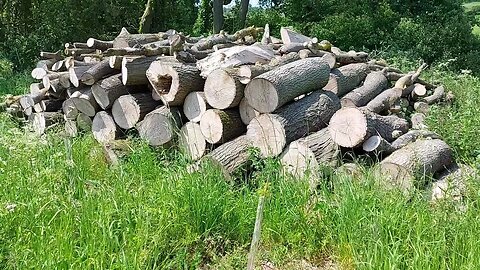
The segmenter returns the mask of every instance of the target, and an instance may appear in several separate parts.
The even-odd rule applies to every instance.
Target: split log
[[[113,48],[121,48],[132,47],[157,41],[162,40],[168,37],[168,36],[163,33],[153,34],[130,34],[126,28],[122,28],[122,29],[119,35],[114,39],[113,44]]]
[[[195,92],[190,92],[185,99],[183,106],[183,111],[188,120],[189,120],[196,123],[200,122],[201,118],[206,111],[211,108],[210,107],[209,105],[206,101],[204,92],[200,92],[199,91]]]
[[[282,40],[284,44],[299,43],[309,42],[312,39],[308,37],[293,31],[293,30],[290,29],[285,27],[282,27],[280,31],[281,37]]]
[[[182,125],[180,109],[176,107],[171,107],[163,106],[156,109],[145,115],[144,119],[136,125],[136,129],[138,130],[140,137],[144,139],[152,146],[160,146],[168,143],[173,140],[174,137],[177,133]]]
[[[333,69],[330,74],[329,80],[327,84],[323,89],[327,91],[331,91],[339,96],[342,96],[348,93],[354,89],[366,78],[368,70],[368,65],[363,63],[356,63],[343,66],[337,69]]]
[[[83,113],[79,113],[76,118],[76,127],[80,130],[85,132],[89,131],[88,132],[92,131],[92,119],[87,115]]]
[[[77,66],[79,67],[74,67],[69,69],[69,76],[71,84],[75,87],[79,87],[80,85],[80,79],[86,71],[90,69],[90,67],[88,66]]]
[[[189,93],[197,91],[202,91],[204,86],[204,80],[200,76],[200,71],[193,65],[171,62],[167,63],[159,61],[154,61],[146,71],[146,77],[163,102],[171,106],[180,106],[183,104],[186,97]]]
[[[378,155],[383,154],[387,154],[387,155],[395,151],[396,149],[386,140],[380,136],[376,135],[369,137],[364,143],[363,142],[362,149],[366,152],[372,152]]]
[[[332,139],[327,129],[325,128],[317,132],[313,133],[306,137],[292,142],[289,145],[282,154],[280,158],[281,163],[285,171],[299,178],[303,178],[308,172],[312,173],[313,178],[318,179],[318,172],[321,166],[329,166],[333,167],[337,166],[338,160],[339,160],[340,150],[337,144]]]
[[[269,24],[266,24],[264,28],[264,32],[262,37],[261,42],[263,45],[267,45],[271,43],[272,43],[272,41],[270,35],[270,29]]]
[[[240,103],[239,106],[239,111],[242,122],[246,125],[248,125],[251,121],[253,119],[259,115],[260,115],[260,113],[250,106],[247,101],[246,98],[243,98]]]
[[[62,110],[65,118],[68,119],[72,120],[76,118],[78,116],[79,112],[76,107],[73,101],[74,100],[68,99],[64,101],[62,105]]]
[[[113,73],[118,73],[116,70],[111,68],[109,64],[109,59],[107,59],[102,61],[91,67],[84,72],[81,77],[81,82],[87,85],[92,85],[96,82],[103,78],[115,74]]]
[[[95,99],[100,106],[103,110],[109,109],[113,105],[114,101],[120,97],[120,96],[125,95],[131,92],[122,82],[121,78],[122,74],[118,74],[109,77],[100,81],[96,83],[92,86],[92,93]]]
[[[398,130],[404,133],[408,132],[409,125],[407,121],[394,115],[386,116],[382,116],[368,111],[355,108],[342,108],[334,114],[330,121],[329,127],[330,133],[334,141],[341,146],[349,148],[353,148],[361,145],[366,140],[372,136],[378,135],[390,142],[394,140],[393,135],[393,131]]]
[[[82,89],[81,89],[74,92],[70,97],[78,111],[90,117],[94,117],[96,113],[99,109],[100,107],[96,101],[93,95],[91,87],[87,87]]]
[[[100,50],[104,51],[108,49],[113,47],[113,41],[104,41],[93,38],[89,38],[86,43],[89,48],[97,49]]]
[[[122,61],[122,81],[124,85],[145,85],[149,83],[149,81],[147,78],[147,71],[152,63],[157,60],[165,62],[177,62],[174,57],[159,57],[154,56],[150,57],[124,57]]]
[[[379,113],[386,111],[389,109],[401,98],[402,94],[402,89],[400,88],[394,88],[396,87],[385,90],[381,93],[371,100],[366,106],[366,108],[372,112]]]
[[[246,135],[243,135],[229,142],[227,142],[215,149],[203,158],[202,160],[208,160],[214,164],[220,167],[226,176],[228,177],[240,168],[248,163],[250,156],[249,150],[251,146],[251,143],[248,139]]]
[[[57,124],[63,122],[63,115],[59,112],[42,112],[40,113],[34,113],[32,122],[33,128],[36,134],[40,135],[44,134],[47,129],[52,127]]]
[[[374,98],[378,95],[384,90],[385,90],[388,85],[388,80],[382,72],[370,72],[366,77],[364,82],[362,86],[353,90],[345,95],[342,99],[342,103],[348,100],[354,104],[355,106],[360,107],[365,105]]]
[[[99,111],[95,116],[92,122],[92,132],[94,137],[98,142],[103,143],[107,143],[112,141],[118,138],[120,131],[113,118],[110,114],[105,111]]]
[[[109,59],[109,66],[113,69],[117,70],[121,70],[122,68],[122,64],[124,56],[110,56]]]
[[[307,58],[288,64],[278,67],[278,68],[263,74],[253,79],[245,88],[245,96],[249,104],[256,110],[263,113],[268,113],[272,112],[301,95],[324,87],[327,83],[330,70],[329,66],[321,58]]]
[[[438,102],[445,97],[445,90],[443,86],[440,86],[436,88],[435,89],[433,93],[433,94],[424,98],[423,97],[423,101],[430,105]]]
[[[181,128],[179,138],[179,147],[182,153],[186,155],[189,159],[193,160],[197,160],[204,156],[206,151],[207,146],[206,141],[201,131],[200,125],[192,122],[188,122]]]
[[[112,115],[114,119],[118,126],[124,129],[129,129],[135,126],[135,124],[142,120],[145,115],[153,110],[161,104],[152,98],[150,93],[135,93],[137,94],[125,95],[118,98],[114,103],[112,107]]]
[[[244,95],[244,91],[245,87],[240,81],[237,75],[238,69],[229,68],[231,69],[219,69],[215,70],[209,74],[205,82],[204,93],[205,91],[205,97],[208,103],[214,108],[219,109],[223,109],[232,108],[238,106]]]
[[[45,60],[52,59],[56,61],[59,61],[63,59],[61,52],[61,50],[58,50],[58,51],[54,53],[50,52],[40,52],[40,57],[43,59],[47,59]]]
[[[216,109],[210,109],[205,112],[202,117],[200,121],[200,125],[201,131],[206,141],[212,144],[224,143],[229,141],[245,133],[246,129],[241,120],[240,115],[237,110],[226,110],[224,111]]]
[[[297,101],[291,103],[281,108],[274,114],[263,114],[251,120],[247,128],[247,134],[254,146],[260,149],[262,156],[267,157],[274,157],[279,155],[287,144],[293,141],[304,137],[310,133],[314,132],[326,127],[332,116],[340,107],[340,102],[337,96],[331,92],[318,90]]]

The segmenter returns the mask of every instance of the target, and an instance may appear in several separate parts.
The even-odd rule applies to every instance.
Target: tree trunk
[[[122,28],[121,33],[114,39],[113,44],[113,48],[123,48],[130,47],[132,48],[136,46],[145,44],[162,40],[167,38],[168,36],[162,33],[154,34],[131,34],[124,28]]]
[[[240,103],[239,106],[239,111],[242,122],[246,125],[248,125],[251,121],[253,119],[259,115],[261,114],[249,105],[245,98],[243,98]]]
[[[370,101],[378,95],[387,88],[388,84],[388,80],[382,72],[370,72],[366,77],[364,82],[362,86],[353,90],[345,95],[342,99],[342,103],[347,100],[348,100],[358,107],[364,106]]]
[[[82,83],[86,84],[87,85],[92,85],[96,82],[105,77],[110,76],[119,72],[116,70],[111,68],[109,64],[109,59],[106,59],[89,68],[88,70],[84,72],[81,78]]]
[[[329,66],[321,58],[309,58],[296,61],[292,63],[281,66],[273,70],[263,74],[253,79],[245,88],[245,96],[249,104],[256,110],[263,113],[268,113],[272,112],[301,95],[324,87],[327,83],[330,70]]]
[[[327,91],[331,91],[339,96],[343,96],[351,91],[357,87],[366,77],[368,70],[368,65],[363,63],[356,63],[343,66],[337,69],[332,70],[330,76],[328,83],[323,89]]]
[[[146,72],[148,80],[163,102],[171,106],[180,106],[183,104],[186,97],[189,93],[197,91],[202,91],[204,86],[204,80],[200,76],[200,71],[193,65],[172,62],[168,63],[157,61],[152,63]]]
[[[209,160],[220,167],[226,176],[229,177],[238,169],[247,164],[250,156],[249,151],[251,144],[246,135],[243,135],[229,142],[223,144],[205,156],[202,160]]]
[[[247,128],[247,134],[252,141],[254,147],[258,147],[264,157],[274,157],[279,155],[282,151],[286,144],[326,127],[331,117],[340,107],[340,102],[337,96],[331,92],[318,90],[297,101],[291,103],[281,108],[274,114],[264,114],[252,119]]]
[[[200,125],[192,122],[188,122],[181,128],[179,138],[179,142],[178,144],[180,149],[189,159],[193,160],[197,160],[204,156],[206,151],[206,141],[201,131]]]
[[[161,104],[153,99],[150,93],[135,93],[137,94],[124,95],[118,98],[114,103],[112,107],[112,115],[114,119],[118,126],[124,129],[129,129],[135,126],[135,124],[142,120],[146,114],[154,110],[154,109]]]
[[[372,136],[379,135],[390,142],[394,140],[393,133],[396,129],[404,133],[408,132],[409,125],[407,121],[394,115],[388,116],[382,116],[368,111],[355,108],[342,108],[341,110],[337,111],[330,121],[329,127],[330,133],[334,141],[341,146],[349,148],[353,148],[361,145],[366,140]]]
[[[220,32],[223,28],[224,19],[223,14],[223,0],[213,0],[213,28],[214,34],[220,33]]]
[[[168,143],[173,140],[173,139],[178,132],[182,124],[180,109],[177,107],[171,107],[163,106],[156,109],[145,115],[144,119],[136,125],[136,129],[138,130],[140,137],[144,139],[152,146],[160,146]]]
[[[226,110],[224,111],[216,109],[210,109],[205,112],[202,117],[200,123],[201,131],[206,141],[212,144],[216,144],[223,143],[227,142],[245,133],[246,129],[241,120],[240,115],[237,110]]]
[[[238,25],[242,28],[244,28],[246,23],[246,19],[248,11],[249,5],[249,0],[241,0],[240,7],[240,11],[239,15],[240,25]]]
[[[200,92],[199,91],[195,92],[190,92],[185,99],[183,106],[183,111],[188,120],[189,120],[196,123],[200,122],[201,118],[206,111],[211,108],[210,107],[209,105],[206,101],[204,92]]]
[[[145,9],[140,21],[139,29],[139,33],[149,33],[151,32],[151,28],[153,16],[153,8],[154,4],[152,4],[153,2],[153,0],[148,0],[146,4]]]
[[[103,143],[107,143],[112,141],[118,138],[120,131],[113,118],[108,112],[104,111],[99,111],[95,116],[92,122],[92,132],[94,137],[98,142]]]
[[[205,81],[205,85],[204,89],[207,102],[214,108],[219,109],[225,109],[235,107],[239,104],[244,95],[244,91],[245,87],[239,80],[238,69],[229,68],[231,69],[217,69],[210,73]]]
[[[93,38],[89,38],[86,43],[89,48],[97,49],[102,51],[106,51],[108,49],[113,47],[113,41],[104,41]]]

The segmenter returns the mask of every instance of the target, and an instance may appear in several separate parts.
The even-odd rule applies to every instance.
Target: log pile
[[[387,186],[395,185],[407,189],[420,185],[412,179],[431,177],[454,165],[452,151],[438,135],[429,131],[424,120],[430,106],[444,101],[447,94],[443,86],[425,82],[420,77],[427,65],[422,65],[416,70],[407,73],[389,66],[382,60],[370,59],[368,53],[351,51],[345,52],[325,41],[307,37],[287,28],[282,28],[279,39],[271,36],[268,25],[264,28],[249,27],[230,35],[224,32],[208,37],[192,37],[173,30],[150,34],[131,34],[124,28],[114,40],[106,41],[91,38],[85,43],[67,43],[63,52],[40,52],[41,59],[32,72],[32,77],[40,81],[31,85],[29,93],[8,104],[10,113],[27,118],[39,136],[52,126],[65,125],[65,133],[74,137],[81,131],[91,130],[95,139],[104,144],[120,138],[130,129],[136,129],[140,137],[153,146],[177,146],[191,161],[212,160],[229,175],[249,161],[248,148],[258,148],[262,157],[279,157],[287,172],[297,177],[320,178],[316,173],[322,166],[336,167],[342,165],[342,153],[349,152],[371,156],[379,160],[378,171]]]

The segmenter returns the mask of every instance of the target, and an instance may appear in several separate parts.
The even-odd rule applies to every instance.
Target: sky
[[[254,6],[258,6],[259,4],[259,0],[250,0],[250,5]],[[235,3],[235,1],[232,1],[232,3],[226,7],[230,7],[234,5]]]

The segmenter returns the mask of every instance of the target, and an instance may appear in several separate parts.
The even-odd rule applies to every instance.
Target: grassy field
[[[68,140],[53,132],[40,139],[16,124],[6,114],[0,114],[0,269],[244,269],[254,223],[259,191],[267,189],[267,199],[257,266],[269,262],[281,269],[300,269],[301,262],[319,266],[331,263],[342,269],[477,269],[480,265],[480,218],[480,196],[478,178],[469,182],[469,192],[464,201],[466,211],[459,211],[455,204],[448,202],[433,205],[424,199],[424,193],[419,191],[407,197],[395,192],[386,192],[376,187],[370,168],[366,168],[364,176],[354,179],[349,176],[325,171],[321,186],[314,192],[310,192],[305,181],[284,176],[275,160],[255,161],[257,171],[250,177],[229,182],[213,167],[192,175],[185,172],[188,162],[174,149],[153,149],[132,138],[129,154],[123,157],[119,166],[109,167],[100,146],[88,135]],[[480,117],[479,78],[451,73],[444,68],[427,72],[426,78],[440,81],[457,96],[452,106],[434,108],[428,120],[431,127],[442,135],[454,149],[457,159],[478,168],[480,161],[479,135]],[[24,76],[15,76],[0,82],[0,92],[23,92],[23,87],[28,84]],[[410,70],[415,66],[396,57],[399,67]]]

